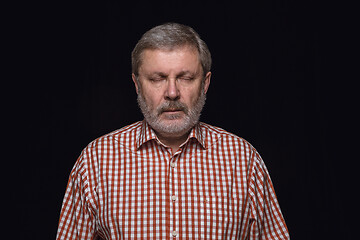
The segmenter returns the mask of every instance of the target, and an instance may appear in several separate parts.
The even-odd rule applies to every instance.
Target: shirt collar
[[[203,130],[200,123],[197,123],[191,130],[191,131],[188,137],[187,141],[189,141],[189,139],[193,139],[197,140],[197,141],[202,147],[206,149],[207,147],[207,145],[204,139],[203,133],[204,129]]]
[[[136,149],[138,149],[145,143],[151,140],[156,140],[157,138],[155,133],[148,123],[144,120],[143,119],[142,124],[139,133],[137,136],[136,145]]]
[[[136,142],[136,149],[138,149],[145,143],[149,141],[154,140],[158,141],[157,137],[154,131],[150,126],[144,119],[142,123]],[[195,139],[202,147],[206,149],[207,145],[205,141],[204,142],[203,130],[200,123],[197,123],[191,130],[189,135],[188,138],[185,143],[189,141],[189,139]]]

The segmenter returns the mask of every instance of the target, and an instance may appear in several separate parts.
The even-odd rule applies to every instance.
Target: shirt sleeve
[[[249,191],[251,200],[250,207],[252,217],[252,221],[250,225],[249,233],[252,240],[259,239],[269,239],[273,240],[278,239],[290,239],[287,227],[285,221],[281,212],[279,204],[275,194],[275,191],[267,169],[259,154],[256,152],[255,157],[254,165],[250,181]]]
[[[62,206],[56,239],[76,240],[95,239],[96,237],[96,210],[92,201],[91,200],[91,196],[87,170],[83,155],[81,155],[75,165],[70,175]]]

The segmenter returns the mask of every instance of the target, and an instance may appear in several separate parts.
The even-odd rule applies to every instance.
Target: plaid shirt
[[[289,235],[267,170],[261,157],[253,147],[243,139],[216,127],[201,122],[192,129],[186,142],[174,153],[158,140],[154,132],[144,120],[133,124],[99,138],[89,144],[83,151],[71,172],[62,207],[58,229],[57,239],[228,239],[289,239]]]

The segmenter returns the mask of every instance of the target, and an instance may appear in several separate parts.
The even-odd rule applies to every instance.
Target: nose
[[[175,79],[169,79],[167,82],[167,88],[165,94],[165,98],[168,100],[177,100],[180,96],[180,92],[179,90]]]

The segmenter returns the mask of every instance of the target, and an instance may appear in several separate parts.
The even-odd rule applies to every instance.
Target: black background
[[[63,197],[69,174],[73,165],[81,151],[89,142],[109,132],[142,119],[136,103],[136,93],[131,79],[130,54],[137,41],[145,31],[159,24],[172,21],[190,25],[198,32],[208,45],[213,57],[212,77],[206,105],[201,118],[204,122],[221,127],[246,139],[260,152],[269,170],[292,239],[351,239],[353,221],[345,210],[351,186],[347,184],[345,169],[339,162],[343,160],[335,157],[334,150],[338,145],[336,122],[338,118],[339,93],[336,86],[337,78],[332,68],[333,57],[337,50],[333,46],[337,35],[334,31],[334,16],[328,3],[279,0],[238,2],[222,1],[199,2],[195,1],[168,1],[161,3],[149,1],[81,3],[50,3],[22,5],[9,21],[17,25],[10,30],[14,34],[21,32],[12,42],[14,51],[10,60],[18,64],[11,77],[17,91],[10,112],[15,116],[16,134],[11,134],[11,142],[15,143],[11,162],[15,163],[7,180],[15,183],[16,187],[10,185],[11,201],[19,214],[10,213],[8,220],[11,226],[6,232],[21,239],[54,239]]]

